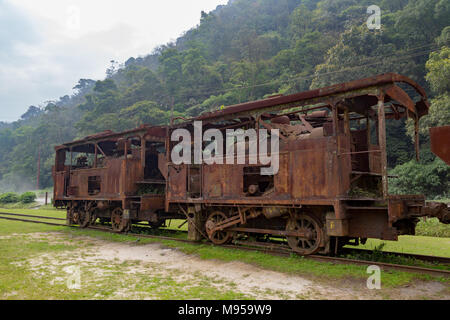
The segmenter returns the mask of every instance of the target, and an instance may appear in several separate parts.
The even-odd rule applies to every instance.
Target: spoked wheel
[[[223,230],[213,232],[212,229],[219,223],[227,219],[227,217],[223,212],[219,211],[215,211],[209,215],[205,224],[206,231],[210,240],[215,244],[219,245],[223,244],[227,242],[231,239],[232,235],[232,232],[223,231]]]
[[[310,215],[306,214],[298,214],[295,218],[291,217],[288,221],[286,227],[286,231],[303,232],[306,234],[306,237],[302,237],[288,236],[287,239],[288,243],[292,250],[302,255],[308,255],[316,253],[319,250],[323,234],[322,228],[320,222],[314,217]]]
[[[73,207],[70,207],[70,210],[68,207],[67,212],[67,216],[66,220],[69,226],[70,225],[77,224],[78,222],[78,210]]]
[[[85,228],[90,224],[91,220],[91,215],[89,211],[84,210],[80,210],[78,217],[78,222],[81,228]]]
[[[129,226],[129,221],[125,221],[123,212],[122,208],[118,207],[112,211],[111,215],[111,219],[112,229],[116,231],[121,232],[125,231]]]
[[[89,224],[91,225],[95,225],[97,218],[97,211],[95,208],[94,210],[90,212],[90,220]]]

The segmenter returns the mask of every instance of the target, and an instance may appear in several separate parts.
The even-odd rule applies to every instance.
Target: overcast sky
[[[226,4],[228,0],[83,0],[0,0],[0,121],[13,121],[18,119],[30,105],[41,105],[47,100],[57,99],[65,94],[72,94],[72,88],[80,78],[103,79],[112,58],[122,63],[130,57],[137,57],[151,53],[156,46],[168,43],[199,23],[201,10],[208,12],[215,9],[217,5]]]

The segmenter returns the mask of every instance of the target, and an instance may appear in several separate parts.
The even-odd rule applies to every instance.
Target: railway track
[[[383,270],[394,270],[424,274],[428,274],[440,277],[450,277],[450,270],[429,268],[420,266],[415,266],[367,260],[363,260],[340,257],[334,257],[319,255],[310,255],[303,258],[335,264],[373,265],[377,265]],[[221,245],[221,247],[249,251],[255,251],[267,253],[273,255],[288,257],[294,254],[287,245],[269,243],[267,244],[263,243],[240,241],[235,241],[234,244]],[[67,220],[63,218],[49,217],[11,213],[0,213],[0,219],[24,222],[45,224],[55,226],[62,226],[66,227],[79,228],[78,226],[68,226],[67,224],[36,220],[24,219],[21,217],[31,217],[40,219],[59,220]],[[443,257],[409,254],[390,252],[382,252],[382,254],[390,255],[402,256],[422,261],[450,265],[450,258]],[[136,233],[126,233],[126,235],[143,238],[150,238],[175,241],[193,244],[205,244],[215,246],[211,243],[200,243],[184,239],[167,236]],[[90,226],[85,229],[90,229],[112,233],[125,234],[113,230],[107,227],[95,226]],[[349,253],[370,253],[370,250],[362,249],[352,249],[345,249]],[[162,229],[166,232],[183,232],[182,230],[178,230]]]
[[[406,253],[402,253],[386,251],[381,251],[377,253],[384,255],[385,256],[395,256],[412,259],[433,263],[437,263],[450,264],[450,258],[444,257],[425,255]],[[344,248],[343,253],[356,255],[354,254],[369,254],[374,252],[372,251],[367,249],[355,248]]]
[[[29,217],[45,219],[56,220],[61,220],[65,221],[66,220],[65,218],[51,217],[46,216],[30,215],[24,214],[12,213],[8,213],[0,212],[0,215],[16,216],[25,217]]]

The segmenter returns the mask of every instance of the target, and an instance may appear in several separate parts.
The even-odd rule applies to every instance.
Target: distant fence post
[[[48,192],[45,192],[45,205],[49,204],[48,203]]]

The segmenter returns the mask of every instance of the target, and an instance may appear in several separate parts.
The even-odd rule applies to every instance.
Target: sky
[[[129,57],[143,56],[152,52],[155,47],[172,41],[196,25],[200,22],[201,11],[209,12],[218,6],[226,4],[229,0],[120,0],[0,0],[0,121],[14,122],[27,110],[30,105],[41,106],[48,100],[55,100],[62,96],[73,93],[72,89],[81,77],[97,80],[105,78],[105,72],[113,59],[123,64]]]

